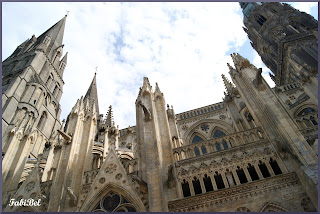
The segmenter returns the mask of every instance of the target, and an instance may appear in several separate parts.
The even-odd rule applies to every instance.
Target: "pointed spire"
[[[89,98],[90,106],[92,106],[94,102],[96,107],[98,114],[99,112],[98,97],[96,83],[96,72],[94,76],[94,77],[91,83],[85,96],[84,95],[84,100]]]
[[[155,91],[157,91],[161,92],[157,82],[156,83]]]
[[[143,87],[151,87],[149,80],[147,77],[144,77],[143,82]]]
[[[114,126],[114,122],[113,115],[112,107],[110,104],[109,109],[106,116],[106,125],[110,127],[113,127]]]
[[[234,89],[234,87],[230,81],[226,78],[224,74],[221,75],[226,89],[229,95],[230,94],[231,94]]]
[[[42,42],[46,37],[49,37],[50,39],[50,43],[49,47],[52,47],[47,50],[47,53],[49,53],[54,50],[61,46],[62,46],[62,44],[64,33],[65,25],[67,16],[65,15],[63,18],[50,28],[41,35],[39,36],[38,41],[38,42]]]

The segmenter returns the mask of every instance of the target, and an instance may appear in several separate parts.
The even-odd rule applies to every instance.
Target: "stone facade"
[[[222,75],[226,91],[222,102],[175,114],[173,107],[166,104],[164,96],[157,83],[154,90],[150,84],[148,78],[144,78],[136,102],[136,126],[120,129],[115,124],[111,105],[105,117],[99,112],[98,95],[95,75],[86,94],[78,100],[65,121],[59,122],[64,69],[67,63],[67,54],[62,57],[62,42],[66,16],[38,38],[34,36],[20,45],[9,58],[3,62],[2,95],[2,169],[3,191],[2,208],[6,211],[39,211],[43,212],[108,211],[131,212],[135,211],[212,212],[259,212],[318,211],[318,187],[318,81],[317,22],[307,14],[298,11],[286,4],[274,3],[240,3],[244,16],[245,30],[262,60],[270,69],[276,86],[272,89],[261,75],[262,70],[256,67],[239,54],[232,54],[233,65],[228,65],[232,82]],[[41,206],[9,207],[10,199],[30,199],[41,200]]]

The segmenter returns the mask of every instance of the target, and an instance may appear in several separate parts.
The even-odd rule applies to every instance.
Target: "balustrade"
[[[250,143],[258,141],[264,139],[262,131],[258,128],[248,130],[244,131],[235,133],[217,138],[188,145],[180,147],[173,149],[173,153],[176,160],[177,161],[185,159],[203,155],[214,152]]]

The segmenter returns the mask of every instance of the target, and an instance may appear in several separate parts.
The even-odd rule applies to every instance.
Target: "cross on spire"
[[[66,15],[67,17],[70,11],[66,10],[67,14]]]

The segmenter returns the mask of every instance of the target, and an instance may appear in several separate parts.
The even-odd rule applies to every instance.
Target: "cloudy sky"
[[[210,2],[206,3],[104,3],[100,2],[90,3],[79,3],[71,2],[52,3],[2,2],[2,60],[6,59],[15,49],[18,45],[33,35],[38,36],[62,18],[69,10],[64,37],[64,53],[68,52],[68,63],[64,75],[65,84],[60,104],[62,109],[61,120],[67,117],[78,98],[85,94],[91,82],[97,67],[97,80],[100,114],[106,114],[109,104],[113,106],[115,122],[121,128],[135,125],[135,102],[144,77],[148,77],[153,89],[157,81],[168,104],[173,105],[175,112],[178,113],[222,101],[224,89],[221,78],[221,74],[227,75],[228,71],[227,62],[232,63],[230,53],[237,52],[249,59],[255,66],[263,68],[263,73],[268,82],[273,85],[268,74],[269,70],[263,65],[258,55],[251,47],[242,27],[242,13],[239,4],[235,2],[229,3]],[[291,3],[296,8],[311,14],[317,18],[318,7],[316,2]]]

